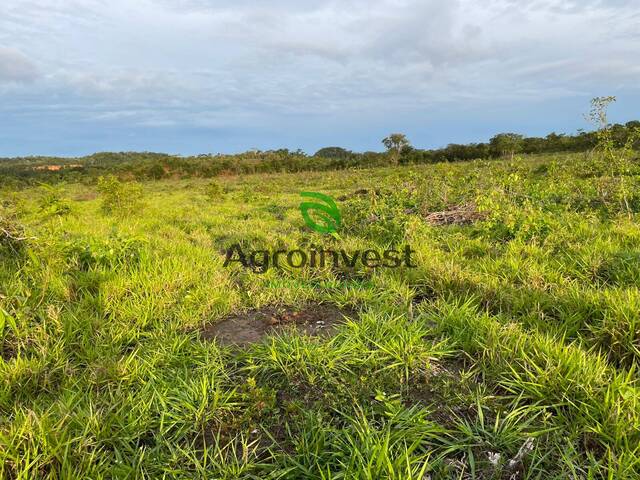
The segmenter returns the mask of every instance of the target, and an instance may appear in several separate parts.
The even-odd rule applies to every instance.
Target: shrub
[[[374,191],[348,199],[343,205],[343,230],[350,235],[359,236],[376,241],[384,245],[401,244],[404,240],[406,225],[411,213],[415,208],[415,202],[410,191],[404,189],[394,192]]]
[[[69,204],[62,196],[61,189],[45,184],[41,186],[42,196],[39,200],[40,211],[45,215],[56,216],[63,216],[69,213],[72,210]]]
[[[148,177],[152,179],[157,180],[164,178],[166,174],[165,170],[162,165],[158,163],[154,163],[148,170]]]
[[[205,195],[212,200],[217,200],[221,198],[224,194],[224,190],[220,183],[216,181],[212,181],[205,185],[204,190]]]
[[[105,213],[114,214],[130,214],[141,209],[143,205],[142,199],[143,195],[142,185],[134,182],[122,182],[112,175],[98,178],[98,192],[103,196],[102,208]]]
[[[126,238],[116,234],[112,234],[105,240],[99,240],[95,239],[87,240],[74,240],[69,242],[64,245],[64,249],[69,262],[81,271],[89,271],[98,268],[111,269],[137,265],[140,261],[143,249],[143,242],[135,238]]]

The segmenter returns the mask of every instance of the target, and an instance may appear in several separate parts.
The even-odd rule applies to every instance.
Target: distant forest
[[[544,137],[527,137],[512,133],[504,133],[494,136],[488,143],[450,144],[443,148],[426,150],[414,148],[408,143],[402,145],[398,152],[353,152],[340,147],[325,147],[311,156],[300,150],[294,151],[286,149],[263,151],[251,151],[234,155],[218,154],[206,154],[194,156],[180,156],[147,152],[98,153],[83,157],[67,158],[38,156],[13,158],[0,158],[0,184],[12,185],[68,181],[95,182],[101,175],[114,174],[124,179],[145,180],[168,178],[208,177],[254,173],[315,171],[374,167],[399,164],[423,164],[497,158],[526,154],[573,152],[587,152],[597,145],[597,132],[581,132],[575,135],[569,135],[552,133]],[[633,131],[640,128],[640,121],[632,121],[625,124],[615,124],[610,126],[615,146],[623,146],[630,137]],[[640,150],[640,144],[636,143],[633,148]]]

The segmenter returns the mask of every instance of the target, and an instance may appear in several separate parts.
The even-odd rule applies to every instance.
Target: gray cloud
[[[4,0],[0,5],[0,46],[0,68],[0,113],[21,111],[28,116],[54,111],[75,121],[89,119],[150,127],[269,126],[291,116],[319,116],[400,118],[460,105],[482,111],[487,104],[536,101],[638,90],[639,10],[632,0],[535,0],[489,0],[483,3],[470,0],[275,0],[267,4],[246,0],[65,0]]]
[[[38,70],[35,64],[26,56],[16,49],[7,47],[0,46],[0,83],[5,82],[30,82],[34,80],[38,77]]]

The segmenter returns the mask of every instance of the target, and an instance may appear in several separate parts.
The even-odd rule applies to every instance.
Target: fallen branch
[[[0,228],[0,233],[1,233],[3,237],[7,238],[12,241],[23,241],[35,239],[35,237],[23,237],[15,236],[15,234],[3,228]]]

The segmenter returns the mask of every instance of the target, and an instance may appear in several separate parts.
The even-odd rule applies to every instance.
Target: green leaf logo
[[[335,234],[341,225],[341,214],[334,200],[329,196],[321,193],[313,192],[301,192],[300,196],[315,199],[321,202],[313,202],[309,201],[301,203],[299,207],[304,220],[308,227],[320,233]],[[320,220],[319,224],[311,217],[310,212],[314,212],[314,218]]]

